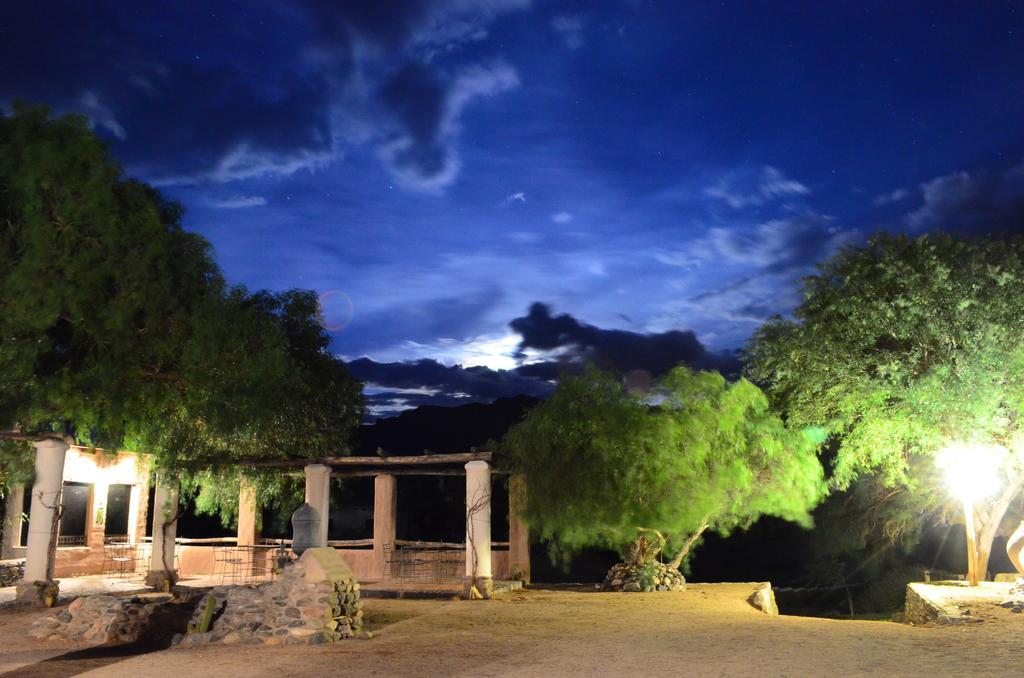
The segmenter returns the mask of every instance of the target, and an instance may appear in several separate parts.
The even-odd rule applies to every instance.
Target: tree
[[[819,441],[812,431],[792,431],[768,409],[768,401],[757,387],[743,379],[731,384],[716,372],[694,372],[680,365],[661,379],[650,393],[628,392],[613,374],[591,371],[581,377],[564,377],[552,397],[535,408],[502,441],[502,451],[513,471],[525,475],[527,493],[524,519],[563,556],[589,544],[621,548],[652,532],[660,542],[663,534],[676,553],[669,564],[677,568],[706,529],[722,533],[751,524],[764,514],[809,524],[809,510],[823,495],[822,469],[815,453]]]
[[[1024,241],[1019,238],[966,238],[935,234],[913,238],[880,234],[861,247],[849,247],[819,267],[819,272],[803,281],[804,299],[790,320],[773,318],[754,334],[745,356],[750,378],[764,385],[771,400],[798,426],[821,426],[839,442],[830,484],[842,490],[864,474],[876,474],[880,482],[892,488],[906,488],[923,497],[937,488],[919,487],[927,475],[916,461],[956,447],[967,451],[969,465],[983,469],[983,450],[1004,450],[996,471],[1001,476],[1002,490],[971,505],[975,516],[965,523],[978,554],[969,564],[970,577],[984,576],[992,542],[1010,504],[1024,486],[1021,416],[1024,405]]]
[[[124,178],[121,169],[81,116],[50,117],[47,109],[15,103],[13,115],[0,116],[0,429],[29,435],[55,430],[86,444],[151,453],[156,467],[172,473],[231,466],[242,457],[324,456],[344,451],[364,409],[359,384],[349,376],[343,364],[330,354],[316,295],[307,291],[254,294],[226,282],[211,257],[209,243],[181,227],[182,208],[143,183]]]

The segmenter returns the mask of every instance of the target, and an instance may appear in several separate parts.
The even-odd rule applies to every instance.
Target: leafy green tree
[[[863,247],[849,247],[819,267],[819,273],[804,280],[804,299],[791,320],[775,318],[757,331],[745,356],[750,374],[795,426],[822,426],[839,443],[832,472],[832,486],[842,489],[867,473],[891,488],[904,488],[929,501],[940,488],[926,484],[933,468],[917,462],[959,447],[972,473],[992,464],[1002,483],[1001,490],[967,507],[975,516],[966,522],[978,555],[969,561],[969,573],[984,576],[992,542],[1010,504],[1024,486],[1021,416],[1024,405],[1024,240],[1017,238],[994,239],[931,235],[915,238],[880,234]],[[988,450],[1002,451],[994,461]]]
[[[650,393],[630,393],[614,375],[593,371],[581,377],[564,377],[552,397],[532,410],[502,441],[501,451],[513,471],[525,475],[527,491],[524,519],[559,553],[567,555],[588,544],[621,549],[652,532],[676,551],[669,564],[677,568],[703,533],[708,529],[724,534],[751,524],[764,514],[809,524],[809,510],[822,497],[824,486],[816,451],[820,441],[812,431],[792,431],[769,410],[767,400],[758,388],[744,379],[731,384],[716,372],[694,372],[681,365],[664,376]]]
[[[190,473],[206,467],[229,468],[243,457],[320,456],[343,453],[364,409],[359,385],[331,353],[314,292],[254,293],[227,284],[213,261],[207,241],[181,228],[182,209],[147,185],[123,177],[121,169],[81,116],[50,117],[47,109],[14,104],[14,114],[0,117],[0,429],[28,435],[57,430],[85,444],[148,452],[164,471]]]

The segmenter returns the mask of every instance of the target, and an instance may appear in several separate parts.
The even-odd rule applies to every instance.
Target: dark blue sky
[[[1017,230],[1024,214],[1024,12],[1012,2],[648,2],[562,3],[521,0],[422,2],[266,2],[6,3],[0,10],[0,104],[20,97],[87,114],[132,174],[157,185],[187,206],[186,226],[209,238],[229,279],[256,288],[306,287],[321,291],[336,350],[370,383],[378,411],[426,401],[448,402],[546,390],[552,360],[601,359],[624,368],[655,371],[676,360],[717,367],[767,317],[795,305],[798,278],[843,243],[861,241],[873,230]]]

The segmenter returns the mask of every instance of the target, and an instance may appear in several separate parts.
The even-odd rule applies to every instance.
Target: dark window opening
[[[105,537],[107,541],[128,540],[130,532],[129,527],[129,510],[132,486],[125,484],[114,484],[109,486],[107,497],[105,524]]]
[[[328,524],[328,540],[345,540],[372,539],[373,532],[374,478],[370,477],[346,478],[341,485],[335,482],[330,483],[330,520]]]
[[[88,524],[88,514],[92,485],[83,483],[66,482],[63,489],[62,502],[62,514],[60,519],[58,545],[63,546],[81,546],[87,543],[86,537]]]

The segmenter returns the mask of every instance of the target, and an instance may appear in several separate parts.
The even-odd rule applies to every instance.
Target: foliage
[[[565,556],[588,544],[622,548],[648,529],[665,534],[675,549],[706,527],[721,533],[752,524],[760,515],[772,515],[809,525],[809,509],[823,496],[822,470],[815,453],[820,440],[808,431],[792,431],[769,411],[767,400],[757,387],[744,379],[730,384],[718,373],[694,372],[681,365],[661,379],[652,393],[629,393],[613,375],[592,370],[582,377],[564,377],[552,397],[532,410],[502,441],[501,449],[512,470],[526,476],[527,499],[524,517],[540,537],[551,542],[555,554]]]
[[[653,559],[645,562],[640,566],[638,573],[642,591],[651,591],[655,585],[654,580],[660,573],[656,563]]]
[[[804,282],[804,299],[791,320],[775,318],[756,332],[745,355],[748,371],[795,426],[823,426],[838,444],[830,483],[841,490],[865,475],[877,478],[869,487],[896,498],[880,506],[873,519],[895,538],[927,517],[946,512],[949,495],[939,489],[932,457],[945,448],[956,444],[1000,445],[1010,451],[1002,468],[1002,493],[978,510],[976,524],[985,555],[1008,506],[1024,484],[1024,431],[1021,426],[1024,409],[1024,241],[1020,238],[966,238],[935,234],[913,238],[880,234],[861,247],[844,249]]]
[[[833,483],[842,489],[863,472],[879,472],[888,483],[911,481],[910,462],[914,455],[931,455],[954,441],[998,442],[1012,449],[1019,447],[1021,413],[1024,399],[1024,239],[962,239],[948,235],[930,235],[914,238],[881,234],[862,248],[848,248],[821,266],[818,274],[804,281],[804,302],[794,311],[795,320],[774,319],[757,331],[745,355],[749,373],[797,426],[820,425],[842,440],[833,471]]]
[[[359,384],[349,376],[343,364],[331,355],[315,292],[254,293],[227,284],[213,261],[207,241],[181,228],[182,208],[143,183],[124,178],[117,164],[81,116],[50,117],[47,110],[15,103],[13,115],[0,116],[0,337],[0,430],[61,431],[88,445],[151,452],[159,469],[187,474],[211,465],[218,471],[245,457],[325,456],[344,452],[364,409]]]
[[[187,474],[182,478],[181,488],[183,497],[193,497],[197,514],[217,515],[226,528],[237,523],[241,482],[245,481],[252,486],[261,507],[289,513],[304,503],[304,483],[301,477],[282,473],[278,470],[268,470],[235,467],[231,469],[222,468],[215,471],[207,469]]]
[[[34,455],[30,444],[25,441],[0,439],[0,499],[5,496],[6,488],[16,484],[25,484],[31,481],[34,471]]]

